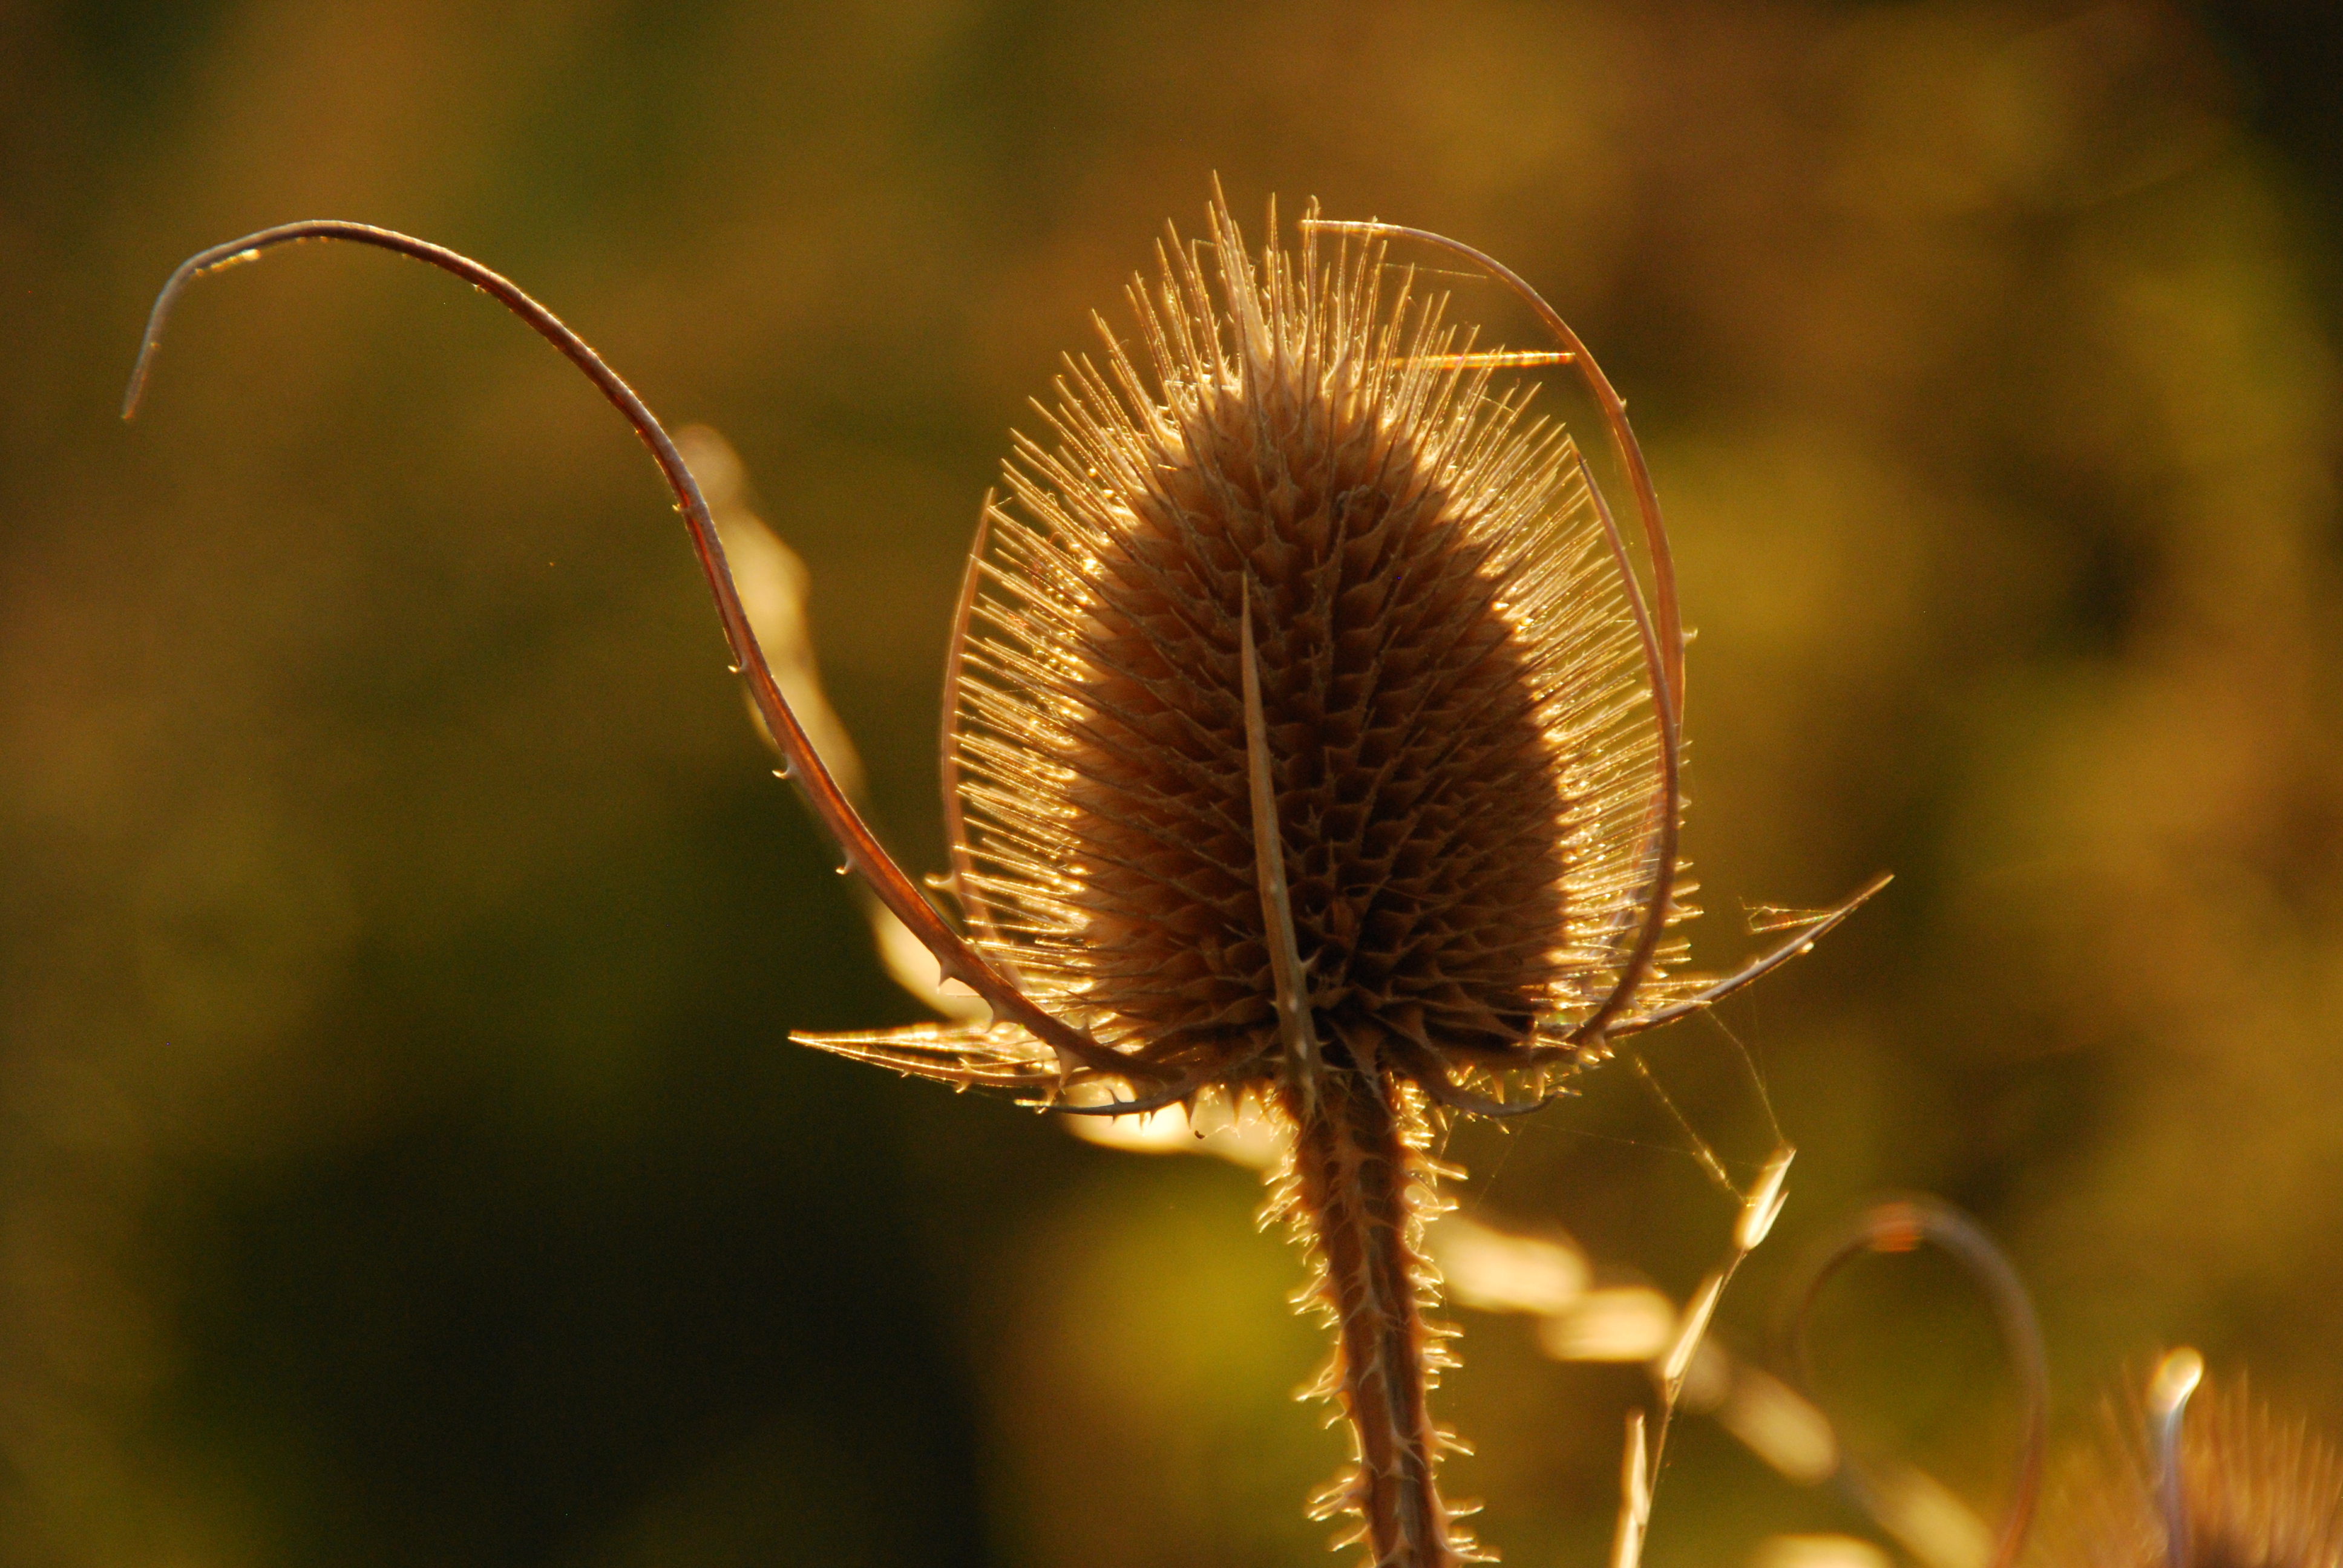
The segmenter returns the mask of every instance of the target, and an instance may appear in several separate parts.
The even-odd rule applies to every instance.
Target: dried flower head
[[[1266,1099],[1294,1129],[1274,1200],[1312,1254],[1338,1349],[1322,1384],[1351,1420],[1357,1461],[1317,1506],[1353,1513],[1377,1563],[1446,1563],[1472,1553],[1432,1474],[1446,1438],[1425,1411],[1440,1337],[1423,1317],[1436,1279],[1419,1251],[1422,1220],[1437,1210],[1425,1109],[1507,1110],[1476,1088],[1580,1065],[1684,992],[1661,979],[1659,937],[1674,909],[1676,616],[1655,507],[1644,513],[1661,603],[1652,611],[1573,443],[1493,377],[1513,363],[1577,360],[1609,395],[1574,337],[1554,356],[1482,351],[1386,259],[1381,230],[1321,251],[1324,226],[1305,218],[1299,249],[1251,254],[1224,204],[1212,208],[1206,244],[1164,246],[1156,280],[1130,289],[1142,353],[1135,357],[1102,321],[1103,360],[1072,359],[1046,417],[1053,443],[1021,439],[1005,476],[1014,508],[986,508],[952,658],[945,770],[959,894],[985,954],[1047,1010],[1113,1053],[1113,1069],[1153,1091],[1109,1111],[1220,1095]],[[1007,1022],[808,1040],[812,1044],[953,1082],[1071,1088],[1053,1044]],[[1649,487],[1621,416],[1612,427],[1644,505]]]
[[[1447,1438],[1426,1412],[1443,1332],[1423,1316],[1438,1282],[1419,1244],[1434,1196],[1430,1115],[1534,1110],[1546,1078],[1604,1054],[1612,1040],[1697,1009],[1805,948],[1872,890],[1705,990],[1661,978],[1676,891],[1682,638],[1658,502],[1615,394],[1562,319],[1518,277],[1470,247],[1411,229],[1303,220],[1300,249],[1250,256],[1224,203],[1214,204],[1207,246],[1171,244],[1154,286],[1133,286],[1143,360],[1106,333],[1103,366],[1074,360],[1049,420],[1054,445],[1021,441],[1007,474],[1013,507],[985,509],[948,666],[944,779],[957,891],[974,941],[954,930],[876,841],[816,751],[755,640],[697,482],[647,407],[581,340],[509,281],[440,246],[359,225],[319,220],[264,231],[189,258],[158,298],[126,410],[135,405],[165,317],[186,280],[289,241],[334,237],[387,247],[450,270],[496,297],[567,354],[628,418],[675,488],[755,707],[812,807],[887,910],[994,1012],[991,1020],[808,1041],[960,1087],[990,1086],[1078,1113],[1121,1114],[1212,1097],[1259,1100],[1292,1130],[1276,1198],[1320,1269],[1312,1299],[1338,1330],[1325,1387],[1351,1422],[1358,1462],[1320,1501],[1348,1513],[1383,1568],[1441,1568],[1475,1554],[1433,1476]],[[1483,352],[1383,256],[1397,236],[1447,249],[1516,293],[1557,341],[1551,352]],[[1492,379],[1508,365],[1571,365],[1594,394],[1636,502],[1650,589],[1571,442]]]
[[[2243,1381],[2197,1392],[2204,1364],[2195,1351],[2182,1349],[2162,1359],[2143,1397],[2107,1413],[2108,1436],[2073,1462],[2059,1483],[2036,1560],[2061,1568],[2333,1568],[2343,1562],[2343,1455],[2298,1420],[2283,1420],[2252,1397]]]
[[[1272,933],[1256,862],[1245,694],[1248,620],[1292,932],[1325,1060],[1423,1079],[1519,1050],[1586,992],[1638,891],[1634,848],[1653,763],[1635,637],[1604,560],[1574,452],[1554,427],[1527,425],[1432,307],[1390,304],[1376,246],[1322,266],[1310,230],[1297,256],[1272,249],[1256,267],[1225,214],[1215,212],[1210,276],[1196,248],[1169,253],[1155,293],[1134,292],[1149,368],[1109,337],[1105,369],[1078,362],[1050,417],[1056,449],[1022,440],[1007,478],[1021,512],[994,515],[994,562],[969,654],[960,747],[979,873],[968,889],[1009,963],[1107,1042],[1206,1081],[1268,1087],[1282,1077]],[[1603,744],[1631,716],[1633,743]]]

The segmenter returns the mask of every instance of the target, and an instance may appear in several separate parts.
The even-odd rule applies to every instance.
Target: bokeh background
[[[1749,949],[1745,905],[1823,905],[1884,867],[1900,880],[1821,952],[1725,1010],[1800,1154],[1781,1229],[1727,1299],[1719,1334],[1755,1351],[1797,1249],[1882,1188],[1942,1192],[1991,1224],[2038,1293],[2066,1432],[2160,1344],[2185,1340],[2333,1432],[2343,1418],[2343,646],[2338,646],[2337,22],[2261,4],[1130,4],[15,3],[0,19],[0,1562],[36,1568],[460,1564],[1271,1564],[1321,1560],[1302,1495],[1334,1470],[1342,1440],[1292,1400],[1324,1346],[1283,1304],[1301,1271],[1237,1166],[1094,1149],[1034,1115],[817,1057],[786,1033],[910,1020],[833,860],[747,725],[689,551],[640,449],[541,342],[446,278],[378,254],[306,247],[197,286],[137,427],[114,411],[151,290],[193,248],[292,216],[353,216],[437,237],[519,278],[588,334],[669,419],[725,433],[770,525],[804,558],[828,689],[867,760],[877,819],[916,870],[941,867],[932,732],[947,617],[978,499],[1026,407],[1172,219],[1197,226],[1216,170],[1254,226],[1268,195],[1446,230],[1507,259],[1568,313],[1631,400],[1672,517],[1692,622],[1690,849],[1705,885],[1695,950],[1718,968]],[[1575,1236],[1610,1275],[1684,1293],[1723,1251],[1733,1211],[1630,1074],[1518,1127],[1456,1135],[1473,1214]],[[1545,1362],[1521,1321],[1469,1314],[1442,1412],[1480,1446],[1449,1473],[1514,1564],[1599,1562],[1637,1372]],[[1846,1431],[1995,1507],[2014,1418],[1986,1315],[1955,1273],[1917,1260],[1847,1281],[1817,1347]],[[1649,1561],[1738,1563],[1770,1533],[1863,1525],[1691,1421],[1664,1481]],[[1649,1041],[1653,1068],[1742,1176],[1772,1140],[1725,1031],[1696,1022]],[[1456,279],[1456,312],[1522,331],[1490,289]]]

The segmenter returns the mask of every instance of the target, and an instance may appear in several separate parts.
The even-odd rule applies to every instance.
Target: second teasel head
[[[2252,1395],[2242,1377],[2200,1389],[2205,1362],[2186,1347],[2164,1355],[2138,1396],[2107,1412],[2103,1441],[2076,1454],[2060,1478],[2046,1529],[2031,1560],[2042,1568],[2333,1568],[2343,1562],[2343,1453],[2305,1422],[2283,1416]]]

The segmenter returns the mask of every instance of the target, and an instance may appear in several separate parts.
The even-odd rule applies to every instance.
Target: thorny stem
[[[1433,1470],[1447,1437],[1432,1423],[1426,1404],[1433,1368],[1444,1359],[1422,1312],[1430,1270],[1415,1243],[1431,1178],[1417,1150],[1422,1118],[1398,1082],[1370,1071],[1329,1064],[1307,1098],[1288,1083],[1281,1099],[1296,1129],[1282,1202],[1309,1241],[1320,1270],[1312,1295],[1334,1321],[1338,1344],[1323,1387],[1338,1402],[1353,1433],[1357,1464],[1319,1499],[1321,1516],[1354,1510],[1372,1568],[1455,1568],[1471,1548],[1438,1494]]]

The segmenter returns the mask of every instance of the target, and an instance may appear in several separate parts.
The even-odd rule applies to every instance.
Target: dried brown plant
[[[2148,1380],[2144,1394],[2108,1412],[2107,1439],[2077,1459],[2063,1477],[2036,1558],[2059,1568],[2332,1568],[2343,1560],[2343,1455],[2299,1420],[2283,1419],[2252,1396],[2242,1380],[2198,1392],[2205,1368],[2198,1352],[2184,1348],[2165,1355]]]
[[[809,741],[758,648],[696,481],[647,407],[583,342],[508,280],[439,246],[360,225],[312,221],[262,232],[191,257],[158,298],[126,407],[134,407],[165,317],[187,279],[293,240],[333,237],[387,247],[458,273],[524,317],[591,377],[648,444],[680,501],[737,662],[792,778],[888,910],[993,1012],[990,1021],[809,1040],[854,1058],[1077,1113],[1119,1115],[1208,1099],[1265,1103],[1292,1129],[1274,1196],[1318,1271],[1308,1298],[1335,1326],[1336,1350],[1322,1383],[1353,1432],[1356,1463],[1318,1500],[1323,1513],[1349,1513],[1377,1568],[1440,1568],[1480,1555],[1434,1479],[1447,1435],[1426,1407],[1448,1331],[1425,1317],[1439,1281],[1420,1243],[1443,1170],[1426,1153],[1440,1117],[1527,1111],[1620,1038],[1689,1013],[1803,950],[1871,890],[1715,985],[1666,977],[1677,904],[1684,636],[1655,492],[1616,395],[1574,334],[1526,283],[1476,250],[1414,229],[1303,219],[1298,249],[1250,254],[1224,203],[1214,204],[1206,245],[1171,242],[1156,281],[1131,289],[1144,353],[1134,357],[1106,328],[1103,362],[1071,361],[1045,444],[1021,440],[1006,473],[1012,506],[985,508],[948,673],[944,791],[964,938],[875,840]],[[1394,239],[1434,246],[1485,273],[1526,303],[1557,346],[1526,354],[1483,350],[1384,255]],[[1493,376],[1522,364],[1568,365],[1594,396],[1640,523],[1644,572],[1574,447]]]

